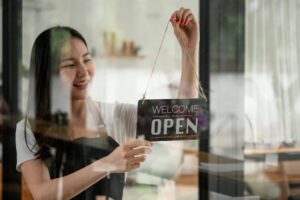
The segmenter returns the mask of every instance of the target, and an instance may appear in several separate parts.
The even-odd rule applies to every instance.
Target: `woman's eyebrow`
[[[61,62],[68,61],[72,61],[76,59],[72,57],[68,57],[70,58],[64,58],[59,61]],[[84,57],[90,55],[90,53],[88,52],[82,55],[82,57]]]
[[[82,55],[84,56],[81,57],[84,57],[88,55],[90,55],[90,53],[88,52]]]
[[[64,58],[59,61],[61,62],[68,61],[72,61],[76,59],[71,57],[69,58]]]

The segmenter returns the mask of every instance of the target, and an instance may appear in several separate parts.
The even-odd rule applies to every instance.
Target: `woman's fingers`
[[[141,156],[131,158],[131,160],[130,158],[128,163],[130,164],[128,165],[132,165],[136,163],[144,162],[146,159],[146,155],[139,155]]]
[[[176,20],[176,12],[178,11],[174,11],[171,16],[171,20]]]
[[[171,21],[174,27],[175,24],[183,25],[187,25],[193,18],[194,17],[190,9],[186,9],[182,7],[180,9],[174,12],[171,16]]]
[[[146,148],[144,147],[140,147],[142,148],[138,148],[131,150],[133,151],[128,152],[126,156],[128,158],[134,157],[139,155],[148,154],[152,152],[152,151],[151,149],[146,147]]]
[[[179,11],[176,12],[176,18],[179,19],[179,24],[182,25],[183,25],[184,21],[183,20],[183,14],[185,10],[182,6],[179,10]]]
[[[186,24],[184,25],[188,25],[189,23],[194,21],[195,19],[194,15],[191,13],[186,17]]]
[[[176,19],[176,15],[177,11],[176,11],[171,15],[171,19],[170,20],[173,26],[173,28],[175,28],[179,27],[179,23],[177,22],[179,22],[177,18]]]
[[[185,9],[182,15],[182,17],[183,25],[187,25],[187,17],[190,15],[192,15],[191,11],[189,10],[191,9]]]
[[[135,140],[128,142],[125,146],[125,148],[130,150],[137,147],[144,146],[151,146],[152,144],[151,142],[144,140]]]
[[[148,141],[142,140],[134,140],[122,145],[121,145],[105,158],[105,162],[106,162],[110,165],[114,166],[114,169],[110,170],[113,172],[127,172],[131,170],[139,167],[141,162],[145,161],[146,157],[146,153],[147,154],[151,153],[151,149],[152,143]]]
[[[141,162],[144,162],[146,160],[146,156],[144,155],[139,155],[141,156],[130,158],[132,159],[128,159],[126,166],[126,170],[124,170],[128,172],[134,169],[136,169],[140,167],[141,166]]]
[[[134,140],[122,145],[124,146],[119,148],[122,152],[121,154],[120,152],[121,158],[119,159],[123,160],[121,165],[126,172],[127,170],[127,172],[140,167],[140,163],[146,160],[146,154],[148,154],[152,152],[153,151],[149,148],[152,146],[152,143],[148,141],[142,140]]]

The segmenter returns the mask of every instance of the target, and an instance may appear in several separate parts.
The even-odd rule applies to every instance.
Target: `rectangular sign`
[[[207,130],[208,126],[208,113],[207,104],[204,100],[200,99],[159,99],[155,100],[140,100],[138,103],[137,130],[137,135],[139,136],[144,135],[146,140],[153,141],[183,140],[189,140],[198,139],[201,133],[202,132]]]

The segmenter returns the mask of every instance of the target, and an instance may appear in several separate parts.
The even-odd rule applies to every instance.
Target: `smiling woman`
[[[140,140],[135,140],[134,131],[123,129],[122,124],[127,123],[131,124],[134,122],[126,121],[124,117],[115,115],[122,109],[127,113],[134,109],[130,106],[101,104],[94,102],[88,97],[90,84],[95,73],[95,66],[84,38],[78,31],[68,27],[53,27],[41,33],[33,44],[31,59],[31,76],[30,83],[33,95],[29,96],[34,98],[28,100],[28,114],[25,119],[17,124],[16,144],[17,150],[17,168],[23,175],[34,198],[39,199],[69,198],[80,199],[94,199],[96,195],[102,195],[109,196],[115,199],[121,199],[124,182],[124,173],[133,169],[138,168],[145,159],[145,155],[152,151],[145,146],[151,146],[151,142]],[[55,102],[51,102],[51,96],[59,95],[58,91],[51,89],[52,83],[57,75],[61,80],[64,92],[70,93],[69,98],[63,101],[70,101],[71,113],[68,113],[67,125],[62,127],[60,122],[61,115],[52,117],[51,108]],[[126,143],[124,137],[119,138],[117,143],[106,131],[109,127],[103,128],[104,124],[110,124],[112,120],[120,122],[112,126],[123,131],[124,135],[132,139]],[[109,111],[108,116],[101,114],[104,110]],[[109,179],[105,177],[108,173],[112,173]],[[134,149],[141,146],[138,151]]]

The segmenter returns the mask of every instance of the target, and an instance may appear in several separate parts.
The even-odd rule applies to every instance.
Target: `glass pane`
[[[61,157],[63,163],[79,164],[83,168],[78,160],[82,159],[88,163],[100,159],[98,154],[103,150],[101,145],[108,144],[116,148],[118,144],[127,143],[134,139],[136,114],[138,101],[143,97],[164,33],[164,39],[153,75],[145,99],[164,99],[177,98],[180,82],[182,53],[171,24],[168,22],[172,13],[181,7],[190,8],[197,21],[199,14],[199,1],[189,1],[182,2],[178,0],[170,2],[157,0],[151,1],[142,0],[138,1],[124,0],[97,1],[71,0],[62,1],[58,0],[46,1],[23,0],[23,54],[21,110],[24,116],[28,115],[28,122],[32,129],[45,128],[54,136],[54,143],[64,144],[68,149],[69,145],[80,145],[68,154],[63,151]],[[93,184],[100,190],[105,187],[109,187],[108,183],[114,183],[117,192],[122,191],[124,199],[198,199],[198,140],[156,142],[152,147],[152,152],[143,163],[139,169],[133,170],[125,174],[114,172],[104,178],[105,182]],[[30,59],[33,53],[42,57],[45,54],[32,51],[33,43],[41,32],[56,25],[69,26],[79,31],[86,39],[87,47],[79,36],[79,41],[73,40],[73,33],[65,34],[65,30],[58,28],[48,34],[51,39],[42,38],[49,42],[48,52],[44,53],[48,55],[50,61],[44,64],[48,66],[53,66],[53,74],[58,76],[51,77],[51,83],[47,83],[49,87],[48,97],[51,101],[45,109],[51,110],[49,116],[42,116],[42,107],[39,103],[46,92],[38,89],[40,96],[31,99],[32,89],[29,85],[32,75],[29,70],[33,62],[39,62],[38,58]],[[84,123],[74,116],[76,111],[74,102],[69,100],[79,97],[87,84],[90,89],[87,106],[77,116],[84,117]],[[73,69],[82,63],[86,64],[88,75],[81,78],[73,73]],[[45,162],[49,170],[50,176],[65,175],[69,168],[60,169],[52,168]],[[86,161],[84,156],[96,149],[98,157]],[[23,199],[28,199],[32,188],[29,184],[29,188],[23,187]],[[110,166],[98,164],[92,173],[98,173]],[[42,124],[36,119],[46,119],[46,123],[59,123],[59,127],[52,127],[48,124]],[[32,86],[40,88],[38,84],[44,82],[36,76]],[[58,147],[51,147],[50,153],[58,155]],[[66,89],[65,85],[76,88],[77,93]],[[57,197],[62,194],[62,187],[58,186]],[[73,140],[65,140],[66,133],[71,135]],[[70,153],[74,156],[69,161]],[[104,198],[102,194],[97,199]],[[70,85],[69,81],[75,79]],[[119,199],[118,195],[112,197]],[[55,64],[55,59],[60,60]]]
[[[200,170],[204,175],[208,174],[208,191],[209,199],[232,199],[244,197],[247,193],[244,182],[244,151],[243,153],[244,140],[244,58],[244,1],[229,0],[231,1],[213,0],[209,2],[209,9],[210,13],[208,17],[209,21],[209,64],[210,68],[209,81],[210,118],[209,153],[207,156],[207,161],[200,162]]]
[[[298,180],[292,181],[295,177],[299,176],[299,125],[298,121],[299,115],[299,76],[298,55],[299,43],[298,39],[299,31],[299,10],[300,2],[295,0],[281,1],[276,1],[258,0],[252,1],[246,0],[246,29],[245,40],[246,44],[245,63],[245,152],[246,159],[245,168],[245,178],[253,194],[260,196],[263,199],[299,199],[299,194],[296,189],[299,189]],[[272,192],[264,192],[268,190]]]

